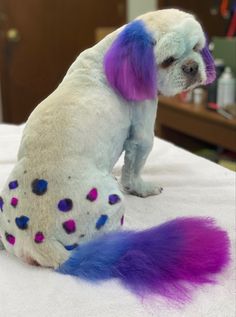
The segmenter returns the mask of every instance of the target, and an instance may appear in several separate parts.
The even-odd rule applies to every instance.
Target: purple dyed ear
[[[109,83],[115,90],[121,94],[123,98],[129,101],[141,101],[149,99],[155,99],[157,95],[157,72],[155,59],[153,49],[154,41],[150,33],[146,30],[143,21],[137,20],[127,25],[124,29],[118,36],[106,53],[104,60],[104,68],[107,79]]]
[[[215,64],[212,55],[209,50],[207,41],[206,40],[206,44],[204,48],[202,49],[201,54],[203,58],[205,65],[205,67],[207,78],[205,83],[206,85],[211,83],[215,80],[216,76]]]

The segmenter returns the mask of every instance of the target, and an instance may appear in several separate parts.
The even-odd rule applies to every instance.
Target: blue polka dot
[[[63,212],[67,212],[70,211],[73,207],[73,203],[71,199],[67,198],[66,199],[60,200],[58,204],[58,209]]]
[[[10,190],[15,189],[18,187],[18,181],[16,180],[12,181],[9,183],[9,188]]]
[[[70,251],[76,248],[78,245],[77,243],[74,244],[65,246],[65,249],[69,251]]]
[[[116,194],[111,194],[113,195],[109,195],[109,204],[112,205],[113,205],[119,202],[120,201],[120,197]]]
[[[106,215],[101,215],[99,219],[97,220],[96,225],[96,229],[98,230],[102,227],[104,226],[108,219],[108,216]]]
[[[32,185],[32,192],[36,194],[37,195],[41,195],[45,194],[46,190],[47,192],[48,182],[46,180],[42,179],[36,179],[32,182],[31,187]]]
[[[28,224],[29,218],[26,216],[22,216],[20,217],[16,217],[15,222],[18,228],[22,230],[24,230],[28,228]]]

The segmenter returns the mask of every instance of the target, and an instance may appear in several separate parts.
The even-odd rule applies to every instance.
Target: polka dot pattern
[[[65,249],[69,251],[70,251],[76,248],[77,246],[78,248],[78,244],[76,243],[74,244],[65,246]]]
[[[18,181],[16,180],[12,181],[11,181],[8,186],[9,186],[9,189],[12,190],[17,188],[18,186]]]
[[[18,198],[14,197],[11,199],[11,205],[14,207],[16,207],[18,203]]]
[[[6,231],[5,235],[6,239],[9,244],[14,245],[16,240],[14,236],[10,234],[9,235]]]
[[[108,216],[106,215],[101,215],[97,221],[96,224],[96,229],[99,230],[104,226],[108,219]]]
[[[76,230],[76,224],[74,220],[72,219],[65,221],[62,225],[67,234],[70,234],[75,232]]]
[[[109,194],[109,199],[108,200],[110,205],[113,205],[119,202],[120,202],[120,197],[116,194],[111,194],[110,196]]]
[[[63,212],[67,212],[71,210],[73,207],[73,203],[71,199],[67,198],[64,199],[59,201],[58,205],[58,209]]]
[[[45,238],[43,233],[41,232],[37,232],[35,235],[34,242],[38,244],[43,242]]]
[[[2,197],[0,195],[0,211],[3,212],[3,208],[4,202]]]
[[[48,188],[48,182],[43,179],[34,179],[31,184],[31,188],[33,193],[39,196],[43,195],[47,192]],[[71,211],[73,208],[73,203],[72,199],[68,198],[64,198],[59,201],[57,206],[60,211],[65,212]],[[30,218],[24,215],[23,215],[15,218],[15,223],[18,229],[23,230],[28,229]],[[67,234],[71,234],[76,232],[76,223],[74,219],[69,219],[62,223],[62,227]],[[97,220],[95,226],[98,231],[106,224],[109,219],[108,215],[102,213]],[[88,193],[86,197],[90,202],[96,201],[98,197],[98,190],[94,186]],[[119,203],[122,199],[116,194],[112,194],[108,196],[108,204],[113,205]],[[40,231],[35,233],[34,242],[38,244],[44,242],[45,238],[44,233]],[[14,245],[16,241],[15,236],[6,232],[5,233],[5,238],[9,244]],[[10,205],[15,208],[19,205],[19,199],[16,197],[12,197],[10,201]],[[16,189],[19,185],[17,180],[13,180],[8,185],[10,190]],[[64,246],[66,250],[70,251],[78,247],[78,242],[73,244]],[[2,197],[0,197],[0,211],[3,212],[3,208],[4,202]],[[124,221],[124,214],[120,219],[120,223],[123,227]],[[81,238],[85,236],[82,234]]]
[[[36,179],[32,182],[31,186],[32,188],[32,192],[35,194],[40,196],[46,193],[48,185],[48,182],[46,180],[42,179]]]
[[[20,216],[22,217],[17,217],[15,218],[15,222],[18,228],[22,230],[24,230],[28,228],[28,226],[29,218],[26,216]]]
[[[98,196],[98,192],[96,188],[92,188],[88,194],[87,194],[86,198],[90,201],[92,202],[96,200]]]

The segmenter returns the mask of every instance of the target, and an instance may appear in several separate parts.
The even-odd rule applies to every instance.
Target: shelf
[[[159,101],[155,132],[161,137],[170,141],[170,129],[176,133],[181,133],[187,136],[198,139],[216,146],[219,146],[236,152],[236,119],[229,120],[214,112],[206,109],[204,105],[197,105],[190,103],[181,102],[177,97],[164,97],[160,96]]]

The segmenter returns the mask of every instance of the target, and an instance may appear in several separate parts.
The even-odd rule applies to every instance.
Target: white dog
[[[80,54],[57,89],[36,108],[30,116],[25,127],[18,155],[18,161],[7,182],[0,199],[0,231],[4,247],[10,252],[30,263],[57,268],[71,256],[71,250],[95,238],[102,233],[118,229],[123,223],[124,211],[123,196],[111,172],[121,153],[125,150],[125,160],[121,180],[125,190],[132,194],[144,197],[161,193],[162,188],[155,184],[147,183],[142,180],[140,173],[152,148],[157,105],[157,93],[169,96],[212,81],[214,77],[214,64],[207,47],[205,36],[200,25],[192,15],[176,10],[162,10],[146,14],[109,35],[98,44]]]

